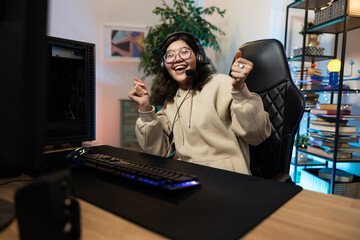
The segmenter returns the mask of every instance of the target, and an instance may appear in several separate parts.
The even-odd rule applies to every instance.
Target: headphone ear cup
[[[161,60],[160,64],[160,68],[161,74],[162,72],[166,79],[167,78],[171,78],[171,77],[166,68],[164,60]]]
[[[166,68],[163,60],[161,60],[160,64],[160,68],[161,72],[165,73],[163,72],[166,71]]]
[[[208,64],[207,59],[203,54],[199,53],[197,53],[196,56],[197,65],[197,69],[198,69]]]
[[[199,67],[203,66],[204,62],[204,56],[203,55],[199,53],[198,55],[198,59]]]
[[[196,64],[197,68],[198,70],[202,65],[202,58],[201,53],[200,55],[197,51],[196,56],[196,63],[197,65]]]

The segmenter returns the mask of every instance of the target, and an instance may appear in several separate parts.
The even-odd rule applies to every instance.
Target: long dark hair
[[[155,86],[151,94],[150,99],[152,103],[159,106],[163,106],[167,102],[174,102],[174,97],[178,89],[177,83],[169,74],[164,66],[160,66],[162,69],[162,77],[157,81]],[[210,77],[216,70],[210,68],[210,67],[207,63],[203,64],[201,62],[201,65],[195,72],[192,76],[190,76],[187,82],[187,89],[197,91],[201,91],[205,84],[209,81]],[[160,52],[160,57],[161,59],[166,50],[169,45],[173,42],[178,40],[182,40],[192,49],[195,54],[199,54],[199,47],[194,39],[185,34],[176,34],[166,40]],[[202,61],[206,61],[206,56],[202,56]]]

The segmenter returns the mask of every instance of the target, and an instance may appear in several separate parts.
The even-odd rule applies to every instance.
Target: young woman
[[[139,112],[140,116],[136,123],[136,134],[140,145],[144,152],[156,155],[167,156],[174,154],[174,158],[180,160],[245,174],[251,174],[250,167],[249,144],[258,145],[271,135],[271,126],[268,113],[264,111],[262,100],[257,94],[250,92],[246,86],[245,81],[253,66],[251,62],[241,57],[239,49],[236,54],[236,59],[231,68],[231,77],[223,74],[215,74],[210,70],[204,50],[195,36],[186,32],[175,32],[167,37],[160,46],[162,53],[160,66],[163,76],[156,86],[151,95],[151,102],[163,108],[155,114],[155,108],[151,105],[148,91],[142,81],[135,77],[134,86],[130,91],[128,96],[139,105]]]

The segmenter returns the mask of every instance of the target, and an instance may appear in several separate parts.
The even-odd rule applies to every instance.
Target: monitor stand
[[[15,205],[3,199],[0,199],[0,231],[10,224],[15,217]]]

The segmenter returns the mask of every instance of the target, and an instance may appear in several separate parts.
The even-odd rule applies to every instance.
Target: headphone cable
[[[169,150],[170,149],[173,138],[173,134],[174,126],[176,119],[177,115],[178,117],[179,111],[186,98],[190,92],[190,90],[188,90],[188,91],[180,104],[174,117],[174,118],[171,129],[169,136],[169,146],[165,153],[166,154]],[[167,156],[168,157],[172,156],[175,152],[174,150],[172,153]]]

